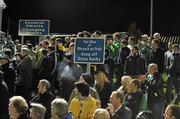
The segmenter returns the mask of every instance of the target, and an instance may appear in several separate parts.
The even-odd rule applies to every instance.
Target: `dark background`
[[[50,26],[50,33],[76,33],[83,30],[93,31],[95,30],[99,30],[105,33],[113,32],[118,31],[127,31],[128,25],[134,21],[137,23],[137,28],[140,28],[143,33],[149,34],[150,14],[150,0],[4,0],[7,6],[3,13],[3,22],[2,31],[7,32],[9,28],[9,33],[17,37],[18,31],[18,23],[19,19],[48,19],[51,21]],[[154,25],[153,32],[159,32],[163,35],[179,35],[180,21],[180,7],[177,1],[171,0],[167,1],[161,0],[154,0]],[[9,27],[7,26],[9,22]]]

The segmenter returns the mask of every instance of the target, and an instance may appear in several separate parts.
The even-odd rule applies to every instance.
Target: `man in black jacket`
[[[130,49],[127,47],[128,43],[127,40],[123,39],[122,41],[121,39],[120,48],[118,52],[117,64],[118,64],[117,68],[116,77],[117,79],[115,85],[116,87],[114,88],[119,88],[119,87],[121,83],[121,79],[124,74],[124,70],[126,58],[128,57],[130,53]]]
[[[43,79],[39,81],[38,90],[39,94],[33,98],[30,102],[31,103],[39,103],[43,105],[46,109],[45,118],[43,119],[50,119],[51,115],[51,103],[55,98],[55,96],[49,91],[51,86],[48,80]]]
[[[124,71],[126,75],[129,75],[133,78],[138,78],[140,74],[141,75],[145,73],[145,60],[139,55],[138,48],[137,46],[132,46],[131,53],[126,59]]]
[[[59,55],[56,53],[55,48],[54,46],[50,45],[48,47],[48,55],[46,55],[46,56],[42,58],[42,62],[40,66],[40,72],[39,70],[40,79],[46,79],[50,82],[51,86],[51,91],[54,91],[54,87],[57,76],[57,66],[59,59]]]
[[[16,74],[14,69],[11,65],[10,67],[9,59],[5,57],[1,57],[0,60],[0,62],[2,66],[3,78],[6,83],[8,87],[9,93],[9,97],[15,96],[14,95],[15,91],[14,90],[15,86],[14,88],[15,85],[14,84],[16,78]]]
[[[32,60],[30,54],[29,56],[29,51],[28,49],[24,47],[24,48],[21,49],[21,52],[22,58],[20,62],[17,67],[17,68],[19,72],[16,84],[17,84],[18,88],[16,91],[19,93],[16,95],[21,95],[23,97],[27,100],[29,100],[30,91],[32,84]]]
[[[132,111],[123,104],[124,97],[123,93],[118,91],[114,91],[114,93],[113,91],[110,97],[110,103],[108,103],[108,105],[107,109],[109,112],[112,118],[113,119],[122,117],[120,118],[125,119],[132,119]]]
[[[152,110],[152,119],[161,119],[163,118],[164,104],[165,98],[163,90],[162,76],[161,75],[158,71],[158,66],[156,64],[152,63],[153,64],[149,64],[148,69],[148,75],[146,79],[142,85],[142,89],[148,94],[147,96],[148,104],[147,102],[148,108],[151,112]]]
[[[138,115],[140,107],[141,102],[143,97],[143,93],[139,91],[138,90],[138,89],[140,85],[140,81],[137,79],[132,79],[130,83],[129,87],[127,91],[127,95],[126,93],[124,101],[125,106],[126,106],[131,109],[132,113],[132,119],[136,119],[137,114]]]
[[[3,74],[0,70],[0,119],[8,119],[9,115],[8,114],[8,109],[9,99],[9,95],[8,88],[6,84],[2,78],[3,76]]]
[[[169,70],[169,74],[167,82],[166,98],[166,103],[169,104],[171,100],[171,93],[173,85],[174,85],[175,89],[175,96],[174,103],[177,104],[178,104],[179,101],[180,103],[180,49],[178,44],[174,44],[173,47],[173,58],[170,65]]]
[[[153,49],[151,53],[150,54],[150,60],[149,58],[150,63],[154,63],[157,64],[158,68],[158,72],[162,74],[164,70],[164,51],[160,46],[160,41],[157,39],[153,39],[151,44]]]

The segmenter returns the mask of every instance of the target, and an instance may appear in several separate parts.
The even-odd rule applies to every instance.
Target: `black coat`
[[[173,64],[170,66],[169,70],[169,74],[172,76],[180,76],[180,53],[175,53],[177,54],[173,54],[174,58]]]
[[[150,63],[154,63],[157,64],[158,68],[158,71],[161,73],[163,73],[164,69],[164,50],[163,49],[159,47],[160,48],[155,49],[154,48],[150,54],[150,60],[149,58]]]
[[[112,119],[117,119],[119,117],[121,119],[132,119],[132,111],[128,108],[126,106],[122,105],[118,111],[114,113],[116,114],[112,116]]]
[[[5,80],[0,79],[0,119],[8,119],[9,115],[8,113],[8,109],[9,99],[8,88],[5,82],[3,81]]]
[[[3,77],[3,78],[6,83],[8,87],[9,93],[9,97],[12,97],[14,94],[14,85],[15,87],[14,83],[16,78],[16,73],[13,67],[8,65],[10,64],[8,63],[4,65],[2,65]]]
[[[126,106],[132,110],[132,118],[135,119],[136,119],[137,114],[139,113],[140,105],[143,95],[143,93],[142,93],[138,91],[134,93],[127,93],[125,96],[124,102],[125,106]]]
[[[126,59],[130,54],[130,49],[128,47],[124,47],[124,48],[119,49],[118,56],[117,63],[123,66],[124,67]]]
[[[125,65],[125,69],[123,70],[125,70],[125,74],[128,75],[132,76],[133,75],[141,75],[145,73],[145,62],[143,58],[139,55],[134,56],[132,55],[131,55],[127,57]]]
[[[144,92],[147,92],[148,96],[148,103],[157,102],[159,102],[164,101],[165,97],[164,98],[163,86],[162,77],[160,73],[156,72],[151,76],[148,76],[144,83],[142,83],[141,87]]]
[[[51,84],[53,86],[55,80],[57,75],[57,65],[59,60],[58,56],[59,57],[57,53],[55,51],[51,53],[52,54],[47,55],[42,58],[42,62],[40,66],[40,72],[39,70],[40,79],[47,79]]]
[[[102,108],[106,108],[107,106],[108,101],[109,103],[109,98],[112,92],[112,84],[109,82],[107,82],[103,85],[105,86],[101,89],[97,86],[96,85],[96,89],[99,95],[101,102],[101,106]]]
[[[22,59],[18,66],[19,73],[18,78],[18,84],[21,86],[28,87],[26,88],[31,88],[32,82],[32,60],[30,56],[29,55],[25,55]]]
[[[48,91],[43,94],[40,94],[34,97],[30,102],[30,103],[34,102],[35,103],[40,103],[41,104],[46,108],[45,119],[50,119],[51,115],[51,103],[55,98],[55,96],[50,92]]]
[[[30,118],[27,113],[20,115],[21,116],[17,118],[19,119],[30,119]]]

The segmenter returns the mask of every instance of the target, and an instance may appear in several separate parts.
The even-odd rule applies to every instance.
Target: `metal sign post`
[[[21,36],[21,43],[23,46],[24,42],[24,36]]]
[[[87,73],[90,74],[91,64],[88,63],[87,66]]]
[[[150,17],[150,36],[153,36],[153,0],[151,0],[151,4]]]

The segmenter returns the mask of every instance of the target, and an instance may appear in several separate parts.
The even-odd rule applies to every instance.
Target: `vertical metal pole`
[[[90,65],[88,62],[87,67],[87,73],[91,74],[90,73],[91,63]]]
[[[2,22],[3,11],[3,7],[0,7],[0,30],[1,32]]]
[[[10,27],[10,17],[8,17],[7,30],[7,37],[9,35]]]
[[[5,10],[6,5],[4,1],[5,0],[0,0],[0,30],[1,32],[2,22],[3,10],[4,8]]]
[[[23,46],[24,42],[24,36],[21,36],[21,43]]]
[[[151,0],[151,4],[150,17],[150,36],[153,36],[153,0]]]

